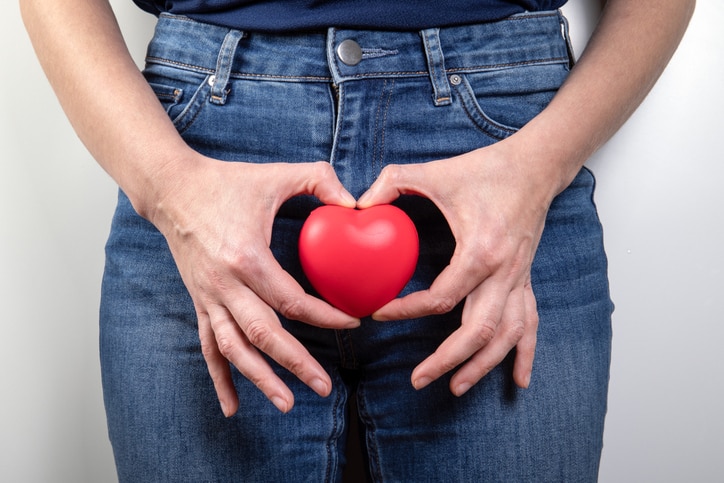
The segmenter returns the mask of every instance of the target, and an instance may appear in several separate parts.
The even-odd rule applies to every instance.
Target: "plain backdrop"
[[[720,188],[724,172],[724,153],[721,115],[724,105],[724,1],[700,0],[688,33],[663,77],[629,123],[588,163],[598,177],[597,202],[605,228],[612,292],[617,307],[614,317],[614,353],[601,482],[689,482],[722,481],[721,458],[724,453],[723,351],[724,327],[721,307],[724,271],[724,193]],[[104,245],[116,195],[115,185],[94,162],[73,133],[39,67],[21,23],[16,1],[9,1],[0,20],[0,398],[0,482],[111,482],[116,480],[103,414],[97,346],[97,314]],[[131,49],[140,65],[154,19],[135,8],[130,0],[113,1]],[[565,11],[570,17],[576,49],[581,52],[597,14],[596,0],[571,0]],[[103,85],[88,85],[98,95],[104,95]]]

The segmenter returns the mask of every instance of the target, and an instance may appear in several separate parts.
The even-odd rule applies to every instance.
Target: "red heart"
[[[412,276],[417,262],[419,247],[417,232],[411,219],[400,209],[391,205],[380,205],[361,210],[329,205],[314,209],[300,231],[299,251],[302,268],[312,285],[322,297],[334,306],[354,317],[361,317],[369,315],[396,297]]]

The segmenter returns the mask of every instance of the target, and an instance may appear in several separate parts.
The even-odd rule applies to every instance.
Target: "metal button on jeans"
[[[357,65],[362,59],[362,50],[358,43],[351,39],[347,39],[340,43],[336,49],[337,55],[344,64],[351,66]]]

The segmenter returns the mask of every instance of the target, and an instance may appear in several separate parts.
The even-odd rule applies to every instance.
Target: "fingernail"
[[[361,320],[356,318],[347,323],[345,327],[345,328],[349,329],[353,329],[358,328],[361,324]]]
[[[340,197],[343,204],[343,206],[350,207],[355,207],[357,203],[357,200],[345,189],[341,189],[340,192]]]
[[[468,383],[462,383],[455,387],[454,394],[459,397],[466,393],[472,386],[472,384]]]
[[[529,388],[531,379],[531,375],[530,373],[525,376],[524,384],[524,388],[527,389]]]
[[[371,194],[370,191],[366,191],[357,201],[357,207],[360,208],[365,208],[369,199],[371,198]]]
[[[320,378],[316,378],[310,382],[310,386],[315,392],[321,396],[325,397],[330,393],[330,389],[327,383]]]
[[[233,415],[229,413],[227,404],[223,401],[219,401],[221,406],[222,412],[227,419]]]
[[[275,405],[275,407],[283,413],[287,413],[289,410],[288,404],[286,400],[278,396],[275,396],[271,398],[271,402]]]
[[[413,385],[415,389],[419,390],[425,387],[431,383],[432,379],[428,377],[423,376],[413,381]]]

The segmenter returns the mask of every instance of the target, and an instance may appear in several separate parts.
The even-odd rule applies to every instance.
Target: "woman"
[[[101,319],[101,355],[109,430],[121,481],[331,481],[341,479],[350,394],[356,394],[370,476],[374,481],[595,481],[602,443],[610,351],[610,311],[602,237],[593,201],[593,177],[582,163],[622,125],[661,73],[686,29],[695,1],[609,0],[585,52],[573,70],[565,21],[555,9],[565,2],[386,2],[138,1],[160,17],[143,75],[134,67],[106,0],[21,1],[24,18],[42,64],[80,138],[122,189],[107,252]],[[361,322],[314,297],[299,267],[296,243],[303,218],[320,203],[363,208],[394,201],[412,217],[420,233],[420,262],[403,295]],[[217,397],[224,415],[211,407]]]

